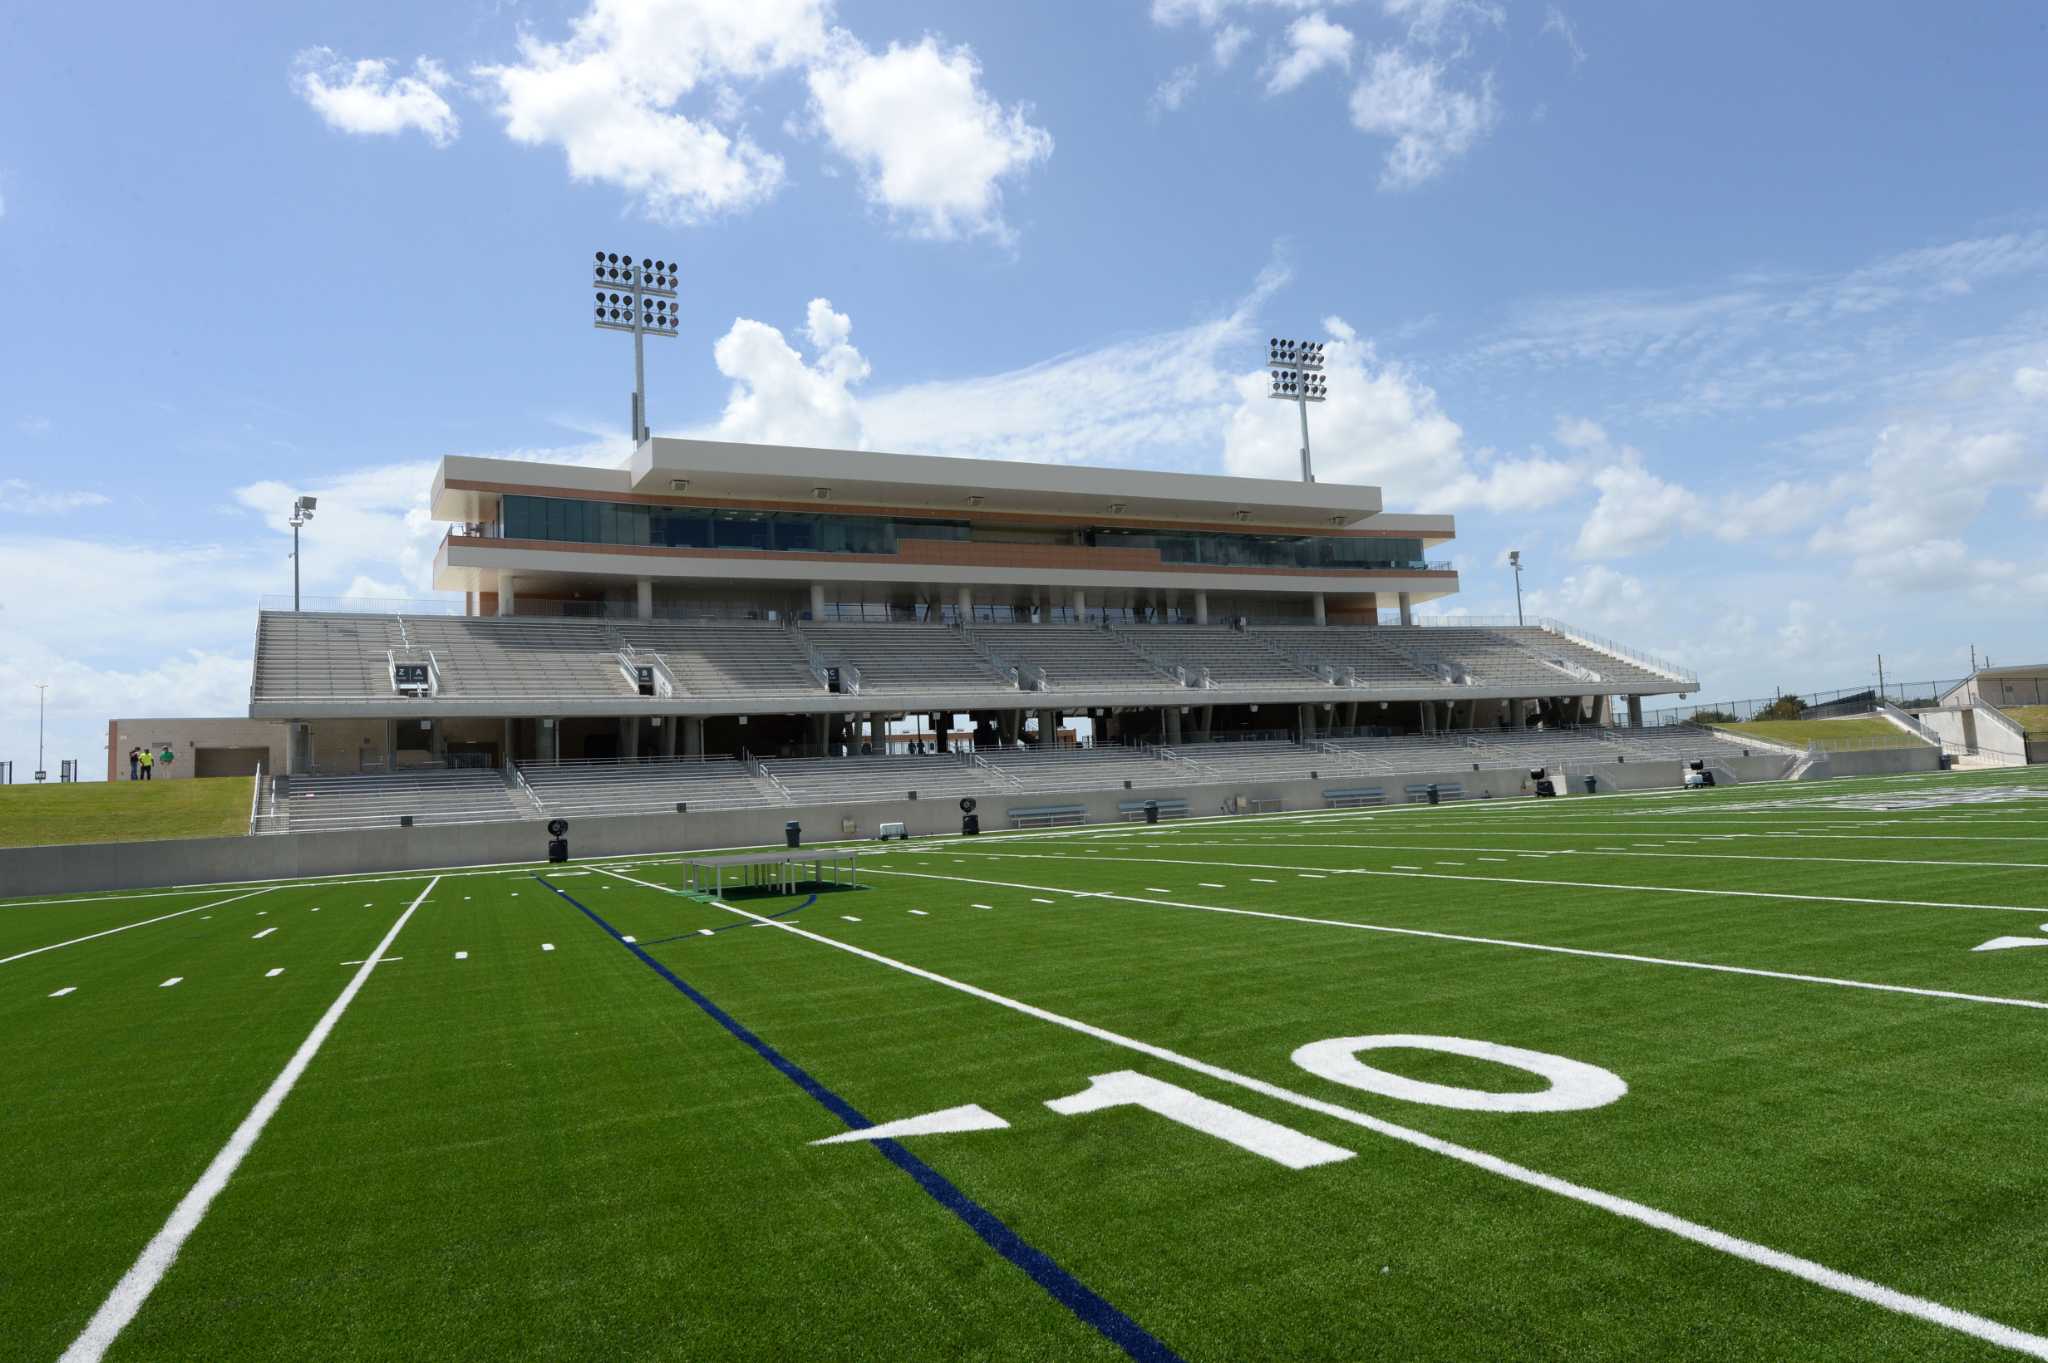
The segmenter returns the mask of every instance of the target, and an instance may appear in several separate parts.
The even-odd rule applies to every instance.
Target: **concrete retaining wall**
[[[519,822],[327,831],[262,836],[0,849],[0,898],[539,861],[546,853],[543,823]],[[952,799],[572,819],[569,834],[572,856],[583,857],[648,854],[780,843],[785,820],[799,821],[806,843],[873,837],[882,822],[903,822],[912,834],[958,833],[961,813]],[[982,830],[1002,832],[1012,827],[1008,809],[1081,804],[1087,823],[1116,823],[1123,801],[1185,799],[1193,816],[1222,814],[1233,801],[1278,801],[1282,810],[1323,810],[1325,790],[1381,787],[1389,805],[1408,803],[1407,786],[1459,784],[1467,800],[1531,795],[1527,770],[1470,770],[1223,784],[1156,784],[1125,790],[979,796]],[[1586,771],[1595,775],[1599,792],[1676,788],[1683,779],[1679,761],[1604,764],[1563,773],[1561,792],[1580,796]],[[1730,759],[1716,768],[1739,781],[1778,780],[1788,764],[1778,756]]]

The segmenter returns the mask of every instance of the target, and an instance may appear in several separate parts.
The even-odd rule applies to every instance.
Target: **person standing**
[[[165,767],[168,776],[170,772],[170,768],[176,759],[172,746],[166,742],[157,758],[157,762]]]
[[[132,746],[127,756],[129,767],[129,779],[133,781],[139,779],[140,773],[140,749]]]
[[[141,750],[139,758],[140,766],[140,779],[147,781],[151,780],[152,768],[155,760],[152,752],[146,747]]]

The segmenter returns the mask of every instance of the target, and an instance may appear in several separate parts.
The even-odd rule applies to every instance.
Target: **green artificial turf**
[[[1872,739],[1902,747],[1918,745],[1920,740],[1884,719],[1851,718],[1836,720],[1754,721],[1712,726],[1728,732],[1800,747],[1816,742],[1824,748],[1837,745],[1854,746],[1871,746]]]
[[[247,834],[251,796],[250,777],[219,777],[136,782],[103,782],[0,786],[0,847],[230,836]]]
[[[11,1155],[0,1217],[0,1357],[56,1358],[394,923],[419,904],[109,1359],[1117,1359],[1125,1351],[1060,1303],[869,1143],[811,1144],[846,1123],[677,988],[678,980],[873,1122],[977,1104],[1006,1128],[904,1139],[905,1150],[1183,1359],[1966,1360],[2014,1356],[1997,1346],[1560,1195],[1558,1185],[1609,1195],[2036,1335],[2048,1334],[2048,1133],[2048,949],[1972,950],[2003,935],[2048,941],[2048,780],[2020,770],[913,840],[861,857],[861,891],[723,907],[684,894],[674,858],[0,905],[0,957],[52,946],[0,965],[0,1147]],[[1289,1058],[1310,1041],[1381,1035],[1469,1038],[1569,1058],[1619,1075],[1628,1092],[1607,1105],[1555,1113],[1460,1110],[1337,1085]],[[1063,1116],[1046,1105],[1127,1070],[1353,1155],[1299,1170],[1135,1105]],[[1543,1080],[1484,1060],[1415,1048],[1363,1052],[1380,1070],[1441,1086],[1531,1094]],[[1476,1163],[1490,1157],[1564,1184],[1537,1187]]]

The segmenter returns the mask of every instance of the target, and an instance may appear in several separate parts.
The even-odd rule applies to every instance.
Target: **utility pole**
[[[1524,625],[1521,583],[1521,556],[1519,550],[1511,550],[1509,554],[1509,564],[1513,568],[1517,606],[1517,619],[1518,627]]]
[[[1885,699],[1885,685],[1882,655],[1880,652],[1877,656],[1878,690],[1878,696],[1881,702]]]
[[[45,698],[49,683],[38,683],[37,687],[39,695],[38,704],[38,756],[35,780],[40,783],[46,780],[47,772],[45,768],[44,745],[44,726]]]
[[[295,499],[289,523],[293,532],[293,549],[292,554],[294,578],[293,611],[297,613],[300,609],[300,528],[312,519],[317,505],[317,496],[301,495]]]

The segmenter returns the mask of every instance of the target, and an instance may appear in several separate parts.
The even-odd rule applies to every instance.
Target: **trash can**
[[[1585,793],[1589,795],[1596,793],[1597,785],[1597,777],[1592,774],[1587,774],[1583,779],[1584,789]]]
[[[1435,784],[1430,784],[1427,788],[1427,803],[1434,806],[1440,804],[1440,795],[1438,786]]]
[[[962,816],[961,832],[963,836],[971,836],[978,835],[980,831],[979,814],[970,812]]]
[[[1159,819],[1159,807],[1157,801],[1147,800],[1144,809],[1146,824],[1157,824]]]
[[[801,827],[798,821],[791,820],[785,822],[786,845],[791,848],[796,848],[800,846]]]

